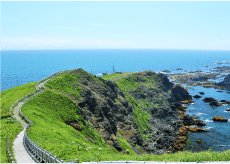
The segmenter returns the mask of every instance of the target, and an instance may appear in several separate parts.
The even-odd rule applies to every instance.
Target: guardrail
[[[44,88],[45,83],[54,78],[60,74],[66,72],[67,70],[66,71],[62,71],[60,72],[50,76],[50,78],[45,81],[44,82],[43,88],[38,92],[37,91],[38,88],[37,88],[41,81],[38,82],[35,87],[35,91],[34,91],[27,95],[26,96],[31,95],[32,95],[23,101],[21,107],[20,105],[19,113],[29,124],[27,125],[25,129],[25,133],[23,139],[23,143],[27,149],[36,160],[37,161],[48,163],[66,163],[64,162],[73,163],[78,163],[78,159],[72,160],[64,161],[37,145],[27,136],[26,132],[29,127],[34,124],[21,112],[21,110],[22,106],[29,100],[46,90],[45,86]],[[18,99],[12,106],[16,104],[16,103],[20,101]],[[26,97],[24,96],[24,97],[20,99],[22,99]]]
[[[11,134],[9,138],[8,136],[6,147],[7,149],[7,153],[11,162],[12,163],[16,163],[16,161],[13,161],[13,158],[11,152],[10,154],[9,145],[9,141],[11,136]]]

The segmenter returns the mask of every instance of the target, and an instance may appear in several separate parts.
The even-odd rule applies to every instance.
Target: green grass
[[[80,93],[79,93],[81,90],[81,86],[79,86],[77,85],[79,80],[82,78],[83,78],[83,76],[79,74],[65,74],[61,76],[58,76],[55,78],[46,83],[46,86],[52,89],[60,91],[70,95],[74,95],[76,99],[81,99]]]
[[[149,123],[149,119],[152,117],[145,111],[144,111],[140,104],[130,95],[127,92],[126,95],[126,99],[133,105],[134,109],[132,114],[136,123],[138,127],[138,130],[141,134],[143,138],[143,139],[147,139],[149,137],[144,134],[144,133],[146,130],[151,131],[151,127]]]
[[[6,145],[7,139],[11,134],[10,142],[9,140],[10,147],[9,145],[11,154],[13,153],[12,149],[12,145],[15,138],[22,129],[23,131],[23,127],[14,122],[14,121],[10,115],[9,112],[11,105],[20,98],[28,94],[34,90],[35,90],[35,88],[36,82],[32,82],[24,85],[15,87],[1,92],[1,163],[6,163],[10,162],[6,153]],[[15,160],[14,155],[13,158]]]
[[[125,75],[131,73],[129,72],[124,72],[126,73],[119,74],[115,73],[108,75],[103,76],[100,78],[103,78],[105,80],[112,79]]]
[[[135,155],[135,152],[131,149],[130,144],[125,140],[127,139],[123,138],[118,134],[117,133],[117,138],[118,142],[121,146],[123,150],[124,150],[126,154]]]

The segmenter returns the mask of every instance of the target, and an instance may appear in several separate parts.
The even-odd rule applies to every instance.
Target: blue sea
[[[147,70],[158,72],[165,70],[173,71],[171,73],[177,73],[200,70],[206,72],[216,67],[230,66],[230,51],[219,51],[197,50],[162,50],[140,49],[83,49],[81,50],[9,50],[1,51],[1,91],[30,82],[38,81],[47,77],[61,70],[69,70],[81,68],[95,75],[99,76],[103,73],[113,73],[113,63],[114,65],[115,71],[132,72]],[[199,99],[194,99],[195,103],[188,106],[186,113],[197,117],[206,123],[205,129],[209,129],[211,132],[203,133],[195,133],[190,136],[194,147],[189,149],[195,151],[207,150],[210,146],[212,150],[221,151],[230,149],[230,114],[225,111],[229,106],[212,107],[202,101],[203,97],[213,97],[219,100],[230,100],[230,95],[225,92],[215,92],[218,90],[211,88],[204,88],[197,86],[187,91],[192,95],[198,94],[201,90],[206,93]],[[229,119],[228,123],[220,123],[212,122],[211,117],[218,115]],[[203,144],[196,144],[196,140],[203,139]],[[178,68],[184,69],[180,71],[175,70]],[[215,63],[221,62],[224,64],[220,65]],[[217,81],[221,81],[223,79],[217,79]]]

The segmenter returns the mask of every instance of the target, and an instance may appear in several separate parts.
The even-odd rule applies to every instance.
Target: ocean
[[[165,70],[173,71],[170,73],[180,73],[190,71],[195,71],[200,70],[206,72],[218,66],[229,66],[230,56],[230,51],[219,51],[197,50],[163,50],[141,49],[83,49],[81,50],[5,50],[1,51],[1,91],[27,83],[41,80],[61,70],[69,70],[81,68],[95,75],[99,76],[103,73],[112,73],[114,64],[115,71],[128,72],[133,72],[147,70],[158,72]],[[206,93],[199,99],[194,99],[195,103],[188,106],[186,113],[192,116],[197,117],[206,123],[205,129],[209,129],[211,132],[203,133],[195,133],[190,136],[194,147],[189,150],[197,151],[206,150],[211,147],[212,150],[221,151],[230,149],[230,114],[225,111],[229,106],[212,107],[202,101],[202,97],[213,97],[218,99],[216,100],[230,100],[230,95],[225,92],[216,92],[217,90],[213,88],[205,88],[197,86],[187,91],[192,95],[198,94],[201,90]],[[228,123],[220,123],[212,122],[211,117],[218,115],[229,119]],[[196,144],[196,140],[202,139],[204,143]],[[215,63],[221,62],[224,64],[220,65]],[[182,68],[182,70],[177,71],[178,68]],[[223,79],[218,79],[215,81],[220,81]]]

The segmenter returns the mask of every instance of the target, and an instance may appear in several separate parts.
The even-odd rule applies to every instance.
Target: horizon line
[[[214,49],[159,49],[155,48],[157,49],[149,48],[78,48],[76,49],[1,49],[0,51],[25,51],[29,50],[27,51],[32,50],[184,50],[199,51],[230,51],[230,50],[226,50],[222,49],[224,50]]]

